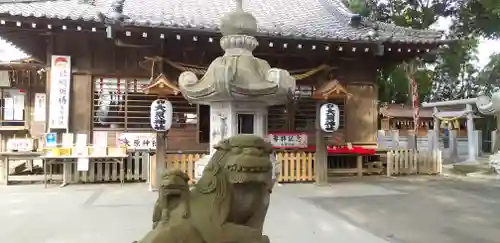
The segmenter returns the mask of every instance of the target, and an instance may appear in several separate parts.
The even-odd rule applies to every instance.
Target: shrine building
[[[123,133],[153,133],[150,123],[150,105],[159,96],[145,93],[143,89],[159,78],[171,91],[165,97],[173,103],[174,122],[167,138],[167,151],[174,153],[207,153],[209,144],[210,119],[208,106],[190,104],[176,91],[179,74],[184,71],[191,71],[200,76],[204,74],[212,60],[221,55],[219,23],[221,17],[235,7],[234,1],[154,0],[34,0],[30,1],[0,2],[0,36],[18,47],[45,66],[38,71],[47,79],[42,88],[47,96],[47,109],[58,109],[50,101],[50,96],[61,95],[69,101],[69,123],[67,131],[92,135],[96,131],[107,131],[108,144],[114,143]],[[274,0],[263,5],[260,1],[243,1],[243,8],[257,18],[259,45],[254,52],[254,56],[267,60],[271,66],[288,70],[296,80],[297,90],[292,94],[293,102],[268,108],[268,132],[275,148],[286,150],[312,150],[315,145],[315,127],[318,105],[327,102],[338,104],[340,113],[339,130],[325,135],[327,145],[343,146],[347,144],[367,148],[376,148],[379,115],[378,102],[377,71],[432,52],[445,43],[440,32],[411,29],[365,19],[346,8],[340,0],[306,0],[293,2]],[[71,82],[67,93],[53,93],[51,85],[57,77],[51,77],[51,69],[58,68],[59,63],[69,66]],[[10,129],[21,130],[30,135],[34,127],[30,125],[34,119],[33,112],[25,111],[24,126]],[[2,87],[1,91],[27,89],[14,81],[9,87]],[[247,126],[243,114],[240,122],[242,134]],[[26,107],[33,105],[34,99],[25,99]],[[54,57],[63,57],[64,61],[58,62]]]

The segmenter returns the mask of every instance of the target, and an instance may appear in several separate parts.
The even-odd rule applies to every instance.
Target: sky
[[[500,40],[489,40],[481,39],[478,48],[478,61],[477,65],[482,68],[483,67],[489,62],[489,58],[492,54],[496,53],[500,53]],[[432,29],[439,30],[447,32],[452,23],[452,19],[450,18],[440,18],[436,23],[431,26]]]

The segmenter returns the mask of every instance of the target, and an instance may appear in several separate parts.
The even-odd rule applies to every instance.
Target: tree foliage
[[[498,81],[500,77],[500,55],[493,56],[488,64],[482,71],[476,66],[478,41],[475,37],[500,38],[500,0],[393,0],[389,1],[383,0],[345,0],[345,4],[353,11],[369,19],[417,29],[428,29],[441,18],[452,18],[452,25],[448,34],[450,38],[460,38],[461,40],[455,42],[442,49],[435,63],[430,65],[426,65],[415,73],[416,80],[419,85],[420,100],[445,100],[463,98],[477,95],[478,93],[491,91],[500,85]],[[396,103],[405,103],[410,101],[409,88],[409,80],[403,65],[387,68],[379,71],[379,98],[381,102]]]

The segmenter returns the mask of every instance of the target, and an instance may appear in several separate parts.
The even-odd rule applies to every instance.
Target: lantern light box
[[[321,129],[325,132],[333,132],[339,129],[339,115],[340,111],[338,106],[336,104],[330,103],[326,103],[322,105],[321,104],[320,111],[320,125],[319,123]]]
[[[152,102],[151,106],[150,115],[151,115],[150,119],[152,128],[156,131],[163,132],[167,131],[171,128],[172,122],[173,112],[173,108],[171,102],[167,100],[163,99],[158,99],[153,102]]]

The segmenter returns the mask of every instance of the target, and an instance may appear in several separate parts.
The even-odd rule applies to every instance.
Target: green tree
[[[455,0],[460,7],[454,14],[455,19],[454,24],[455,32],[460,36],[464,37],[477,36],[482,36],[486,38],[500,38],[500,1],[496,0],[461,0],[459,1]]]
[[[490,59],[488,63],[480,72],[478,78],[478,84],[480,88],[479,92],[482,93],[489,94],[496,91],[500,88],[500,53],[497,53],[490,56]]]
[[[389,1],[373,0],[345,0],[346,5],[353,11],[371,19],[417,29],[427,29],[442,17],[451,17],[455,19],[450,30],[449,38],[479,36],[498,37],[500,26],[499,10],[500,1],[496,0],[393,0]],[[481,92],[480,85],[490,87],[494,86],[494,72],[482,72],[481,76],[473,63],[477,61],[476,52],[478,42],[473,37],[466,40],[457,41],[449,45],[440,52],[435,63],[431,65],[425,65],[426,68],[419,70],[415,75],[417,81],[421,100],[441,100],[463,98]],[[404,103],[410,101],[408,77],[403,74],[405,68],[401,65],[396,67],[389,67],[379,71],[379,97],[382,102],[390,102]],[[488,70],[497,70],[494,65],[500,65],[500,63],[492,61]],[[478,77],[482,77],[482,81],[478,81]],[[485,78],[489,73],[491,78]]]

